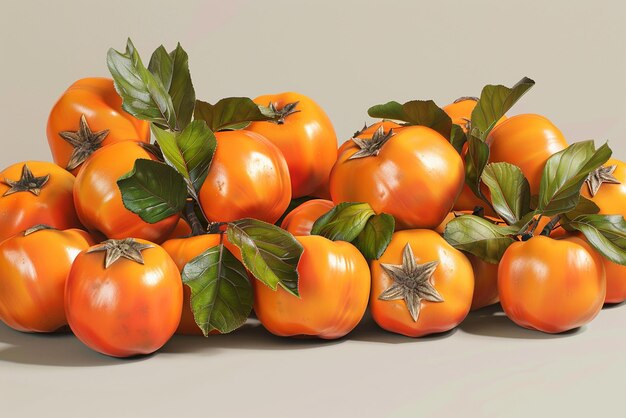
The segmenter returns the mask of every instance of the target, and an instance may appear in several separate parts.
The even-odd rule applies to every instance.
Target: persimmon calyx
[[[144,261],[142,251],[154,247],[154,245],[141,243],[132,238],[126,238],[121,240],[111,239],[107,240],[100,244],[92,247],[85,252],[89,253],[100,252],[105,252],[105,269],[109,268],[110,266],[121,258],[124,258],[140,264],[144,264]]]
[[[27,164],[23,164],[21,176],[19,180],[11,180],[5,178],[2,182],[11,187],[3,194],[3,197],[20,192],[29,192],[38,197],[41,191],[41,190],[47,183],[49,181],[50,175],[40,176],[38,177],[34,176]]]
[[[452,103],[456,103],[455,104],[460,102],[469,100],[477,102],[479,101],[479,98],[474,96],[463,96],[458,98]]]
[[[403,252],[403,260],[401,265],[380,263],[383,270],[394,282],[391,286],[382,292],[378,297],[378,299],[387,301],[403,299],[412,318],[416,323],[419,318],[422,300],[433,302],[443,302],[444,300],[432,283],[432,276],[439,264],[437,260],[428,262],[423,264],[418,264],[416,260],[410,244],[406,243]]]
[[[95,132],[92,131],[87,122],[85,115],[82,113],[79,123],[79,129],[76,131],[63,131],[59,132],[59,136],[69,143],[73,148],[70,158],[67,164],[66,169],[69,171],[73,170],[82,164],[93,152],[102,147],[102,143],[109,133],[108,129]]]
[[[589,192],[592,197],[596,195],[600,189],[603,183],[612,184],[621,184],[619,180],[612,175],[617,167],[616,165],[611,165],[609,166],[602,166],[591,172],[587,177],[585,181],[587,185]]]
[[[280,124],[285,124],[285,118],[290,115],[296,113],[300,112],[302,110],[296,109],[300,101],[296,101],[291,103],[285,104],[282,108],[278,109],[274,103],[270,103],[269,108],[275,117],[275,123]]]
[[[351,139],[360,149],[347,159],[349,160],[373,156],[377,156],[385,143],[394,135],[393,129],[391,129],[385,134],[382,124],[376,131],[370,139],[354,137]]]
[[[53,227],[48,225],[42,224],[37,224],[27,229],[23,232],[23,236],[27,236],[39,231],[44,230],[53,230],[57,229]]]

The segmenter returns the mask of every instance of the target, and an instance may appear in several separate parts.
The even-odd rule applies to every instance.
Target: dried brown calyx
[[[53,230],[57,229],[53,227],[48,225],[43,224],[39,224],[31,227],[25,230],[23,233],[24,236],[27,236],[39,231],[46,230]]]
[[[49,181],[50,175],[40,176],[38,177],[34,176],[27,164],[23,164],[21,176],[19,180],[11,180],[5,178],[2,182],[10,187],[2,196],[6,196],[20,192],[29,192],[38,197],[42,189],[47,183]]]
[[[353,137],[352,140],[360,149],[358,151],[348,158],[349,160],[374,156],[378,155],[383,146],[394,134],[393,129],[390,129],[386,134],[384,131],[384,127],[381,125],[376,131],[371,138],[363,138]]]
[[[120,239],[122,240],[110,239],[100,244],[90,248],[86,253],[105,252],[105,269],[110,267],[110,266],[121,258],[124,258],[140,264],[144,264],[144,261],[142,251],[154,247],[153,245],[141,243],[132,238]]]
[[[611,165],[609,166],[602,166],[591,172],[587,177],[585,181],[587,185],[589,192],[592,197],[596,195],[600,189],[603,183],[614,184],[622,184],[618,179],[614,177],[613,173],[617,167],[616,165]]]
[[[82,164],[93,152],[102,147],[102,143],[109,133],[109,129],[93,132],[90,128],[83,113],[80,118],[79,127],[78,131],[65,131],[59,132],[59,136],[73,146],[73,150],[67,165],[66,168],[69,171],[73,170]]]
[[[420,313],[422,300],[433,302],[443,302],[444,300],[432,283],[432,277],[440,261],[432,261],[422,264],[418,264],[416,260],[410,244],[406,243],[403,252],[403,260],[401,265],[380,263],[385,272],[394,282],[392,285],[381,293],[378,298],[385,301],[403,299],[413,320],[417,322]]]
[[[270,103],[268,107],[274,115],[275,119],[274,121],[278,124],[284,124],[286,117],[292,114],[300,112],[297,108],[299,101],[294,102],[286,104],[282,108],[278,109],[274,103]]]

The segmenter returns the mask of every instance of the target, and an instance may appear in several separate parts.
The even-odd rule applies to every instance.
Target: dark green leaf
[[[150,72],[160,79],[165,89],[169,94],[172,100],[177,119],[177,126],[178,130],[182,130],[190,123],[195,103],[195,93],[191,79],[188,63],[188,56],[179,43],[176,48],[168,54],[164,47],[161,46],[155,50],[151,58],[148,68]]]
[[[185,265],[182,274],[182,282],[191,288],[191,308],[196,322],[206,337],[211,330],[217,330],[221,333],[228,333],[238,328],[244,324],[252,309],[253,301],[253,291],[244,267],[222,243],[205,251]]]
[[[270,115],[265,115],[257,105],[251,99],[243,97],[232,97],[219,100],[215,105],[198,100],[197,99],[194,113],[195,119],[199,119],[204,120],[212,131],[240,129],[246,127],[251,121],[268,121],[273,119]]]
[[[175,109],[171,98],[160,79],[156,77],[146,69],[132,43],[130,38],[127,43],[126,52],[123,54],[111,48],[108,52],[107,59],[107,65],[115,83],[115,87],[123,100],[123,109],[139,119],[150,121],[162,127],[175,130],[177,125]]]
[[[429,127],[443,135],[446,139],[450,139],[452,124],[450,117],[431,100],[421,101],[423,100],[413,100],[400,105],[398,102],[392,101],[382,105],[377,105],[372,107],[368,110],[368,114],[372,117],[387,119],[397,120],[405,122],[409,125],[417,125]]]
[[[364,257],[370,260],[379,259],[382,255],[391,241],[395,226],[395,221],[394,217],[388,214],[383,213],[375,215],[368,219],[363,230],[352,243],[357,247]]]
[[[501,117],[536,83],[531,79],[524,77],[511,88],[500,85],[487,85],[483,89],[479,100],[471,115],[471,124],[472,130],[471,134],[484,141],[487,136]]]
[[[217,146],[217,142],[214,134],[207,126],[205,122],[201,120],[195,120],[189,124],[182,132],[174,132],[163,130],[155,126],[151,128],[167,162],[177,170],[186,180],[192,194],[199,192],[200,188],[207,176],[210,165]]]
[[[479,139],[473,136],[469,136],[467,141],[468,145],[467,153],[465,157],[465,181],[469,188],[473,191],[476,196],[482,196],[480,189],[481,176],[489,158],[489,149],[488,145]]]
[[[530,189],[529,184],[523,173],[517,166],[503,162],[487,164],[481,176],[483,183],[486,184],[490,191],[491,200],[495,210],[500,216],[504,220],[509,224],[513,224],[518,221],[526,214],[531,211],[530,206]]]
[[[622,215],[597,215],[583,215],[576,217],[573,221],[569,222],[569,226],[582,232],[592,246],[604,256],[611,261],[622,265],[626,265],[626,222]]]
[[[581,195],[578,203],[575,208],[568,212],[562,215],[561,219],[560,224],[563,228],[569,231],[575,230],[569,226],[569,222],[581,215],[597,214],[601,209],[591,200]]]
[[[516,233],[515,228],[498,226],[483,218],[472,215],[464,215],[451,220],[448,224],[444,232],[444,238],[454,247],[459,250],[468,252],[490,263],[498,263],[505,251],[515,241],[508,235]]]
[[[545,216],[552,216],[573,210],[579,202],[580,190],[589,173],[605,163],[610,157],[612,152],[606,143],[596,151],[593,141],[585,141],[573,144],[550,157],[544,167],[540,184],[539,197],[537,210]]]
[[[464,144],[467,142],[467,136],[463,130],[459,125],[453,124],[451,128],[450,138],[450,142],[452,145],[461,156]]]
[[[227,232],[228,240],[241,250],[244,265],[256,278],[274,290],[279,284],[286,290],[298,297],[298,274],[297,267],[303,251],[302,245],[288,232],[274,225],[254,219],[247,218],[228,223]]]
[[[138,215],[145,221],[149,223],[155,223],[182,211],[185,205],[187,196],[187,190],[184,178],[170,166],[160,162],[144,159],[137,159],[132,170],[119,178],[117,183],[121,193],[124,205],[129,210]]]
[[[311,235],[321,235],[333,241],[339,240],[351,242],[363,231],[367,222],[367,220],[376,214],[368,203],[360,203],[344,202],[334,207],[328,212],[322,216],[313,224]]]

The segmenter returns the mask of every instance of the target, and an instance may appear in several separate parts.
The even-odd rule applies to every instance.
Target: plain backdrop
[[[310,95],[324,107],[335,124],[340,143],[364,123],[368,106],[390,100],[433,99],[441,106],[463,95],[478,95],[484,83],[512,84],[527,75],[538,83],[509,114],[528,112],[544,114],[562,129],[569,141],[588,139],[609,140],[618,158],[626,158],[626,53],[626,9],[622,1],[285,1],[62,1],[46,2],[1,0],[0,29],[1,167],[24,160],[50,160],[45,131],[48,112],[58,96],[77,78],[108,75],[105,56],[109,47],[121,50],[130,36],[146,61],[152,50],[162,43],[170,50],[179,41],[189,54],[192,76],[198,97],[211,102],[225,96],[249,96],[291,90]],[[250,326],[233,335],[199,339],[175,337],[158,355],[123,362],[94,354],[71,336],[35,336],[20,334],[0,325],[0,415],[13,417],[48,416],[179,416],[190,413],[206,416],[458,416],[554,416],[617,413],[622,406],[625,383],[626,307],[619,306],[604,310],[588,327],[566,335],[550,336],[519,329],[494,308],[472,314],[458,330],[438,337],[414,340],[384,333],[367,319],[350,337],[336,342],[294,341],[269,336],[260,326]]]

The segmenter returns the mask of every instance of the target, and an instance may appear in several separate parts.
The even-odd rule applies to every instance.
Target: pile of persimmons
[[[604,304],[626,300],[626,164],[613,159],[608,144],[597,146],[593,141],[569,142],[550,120],[537,114],[505,115],[535,83],[526,77],[513,86],[485,85],[479,97],[463,97],[440,109],[432,100],[392,101],[369,108],[368,115],[378,121],[361,129],[339,147],[331,120],[312,98],[292,92],[254,98],[230,97],[211,103],[196,99],[186,53],[180,45],[170,52],[159,46],[145,66],[130,39],[124,52],[111,49],[106,59],[112,78],[84,78],[71,85],[51,109],[46,132],[54,162],[27,161],[15,164],[0,172],[0,318],[10,327],[23,332],[54,332],[68,327],[87,346],[106,355],[121,357],[152,353],[164,345],[175,333],[203,335],[229,333],[242,326],[253,312],[267,331],[279,336],[310,336],[328,339],[342,338],[360,322],[368,307],[374,320],[383,330],[413,337],[448,331],[462,322],[469,311],[500,302],[505,314],[519,326],[555,334],[579,327],[594,319]]]

